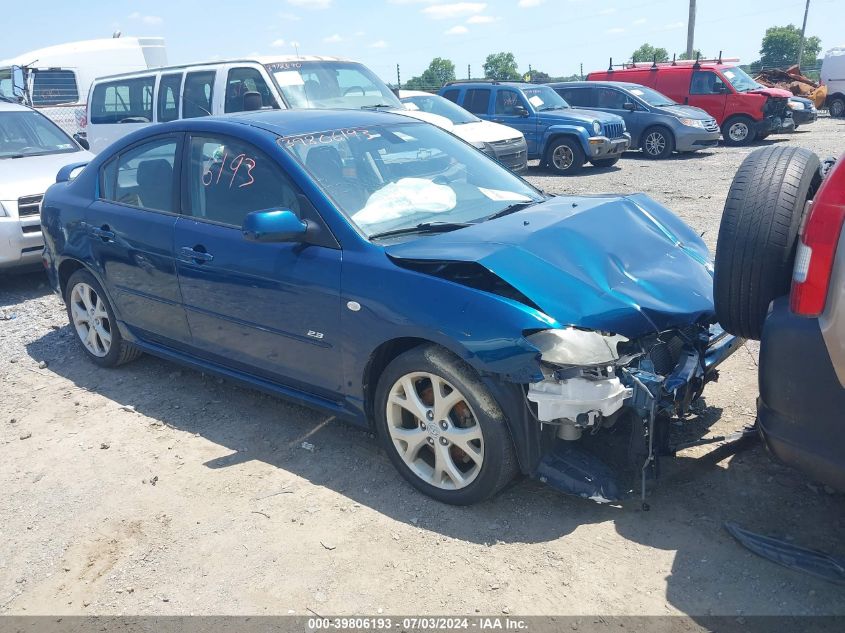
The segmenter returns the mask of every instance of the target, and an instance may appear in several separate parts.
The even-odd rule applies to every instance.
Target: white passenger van
[[[823,60],[820,75],[822,84],[826,86],[828,90],[826,105],[832,117],[845,117],[845,47],[839,47],[828,50]]]
[[[167,64],[164,38],[113,37],[68,43],[30,51],[0,62],[0,95],[34,108],[52,120],[70,135],[85,131],[86,121],[85,114],[88,92],[93,81],[101,76],[149,69]]]
[[[449,129],[451,122],[437,115],[408,111],[386,84],[363,64],[341,58],[312,56],[276,56],[192,64],[99,78],[93,83],[88,100],[88,141],[93,152],[98,152],[117,139],[141,127],[158,122],[261,109],[315,108],[382,109],[396,111]]]

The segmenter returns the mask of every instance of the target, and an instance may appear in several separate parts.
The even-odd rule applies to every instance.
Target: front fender
[[[557,124],[548,127],[544,130],[542,140],[542,153],[544,156],[549,144],[555,137],[563,135],[576,138],[584,152],[588,154],[589,146],[589,133],[583,127],[572,124]]]

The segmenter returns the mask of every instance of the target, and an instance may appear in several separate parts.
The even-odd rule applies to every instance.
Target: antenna
[[[113,32],[112,37],[114,39],[120,38],[121,36],[121,31],[119,30],[117,30]]]

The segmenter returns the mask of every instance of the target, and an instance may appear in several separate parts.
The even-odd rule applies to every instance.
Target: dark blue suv
[[[460,105],[480,118],[510,126],[522,132],[527,142],[529,160],[536,159],[557,173],[569,175],[578,173],[587,161],[598,167],[608,167],[614,165],[628,148],[631,140],[622,118],[616,115],[572,109],[567,102],[548,86],[514,82],[480,81],[447,83],[440,91],[440,95]]]

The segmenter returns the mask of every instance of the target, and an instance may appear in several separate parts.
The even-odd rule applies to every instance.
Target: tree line
[[[765,68],[784,68],[796,63],[800,46],[800,29],[792,24],[785,26],[774,26],[767,29],[761,44],[760,58],[747,66],[754,70]],[[510,52],[489,53],[483,65],[483,78],[502,81],[520,80],[541,83],[556,81],[576,81],[584,78],[578,74],[563,76],[553,76],[541,70],[530,68],[525,72],[520,72],[514,54]],[[450,59],[435,57],[421,75],[413,77],[402,85],[404,89],[435,91],[447,83],[457,80],[456,66]],[[671,60],[668,49],[645,43],[632,53],[629,62],[667,62]],[[804,49],[801,60],[801,66],[809,69],[819,66],[818,58],[821,51],[821,40],[815,36],[805,38]],[[674,57],[680,60],[689,59],[683,52]],[[705,57],[699,50],[694,50],[692,60],[698,55]]]

